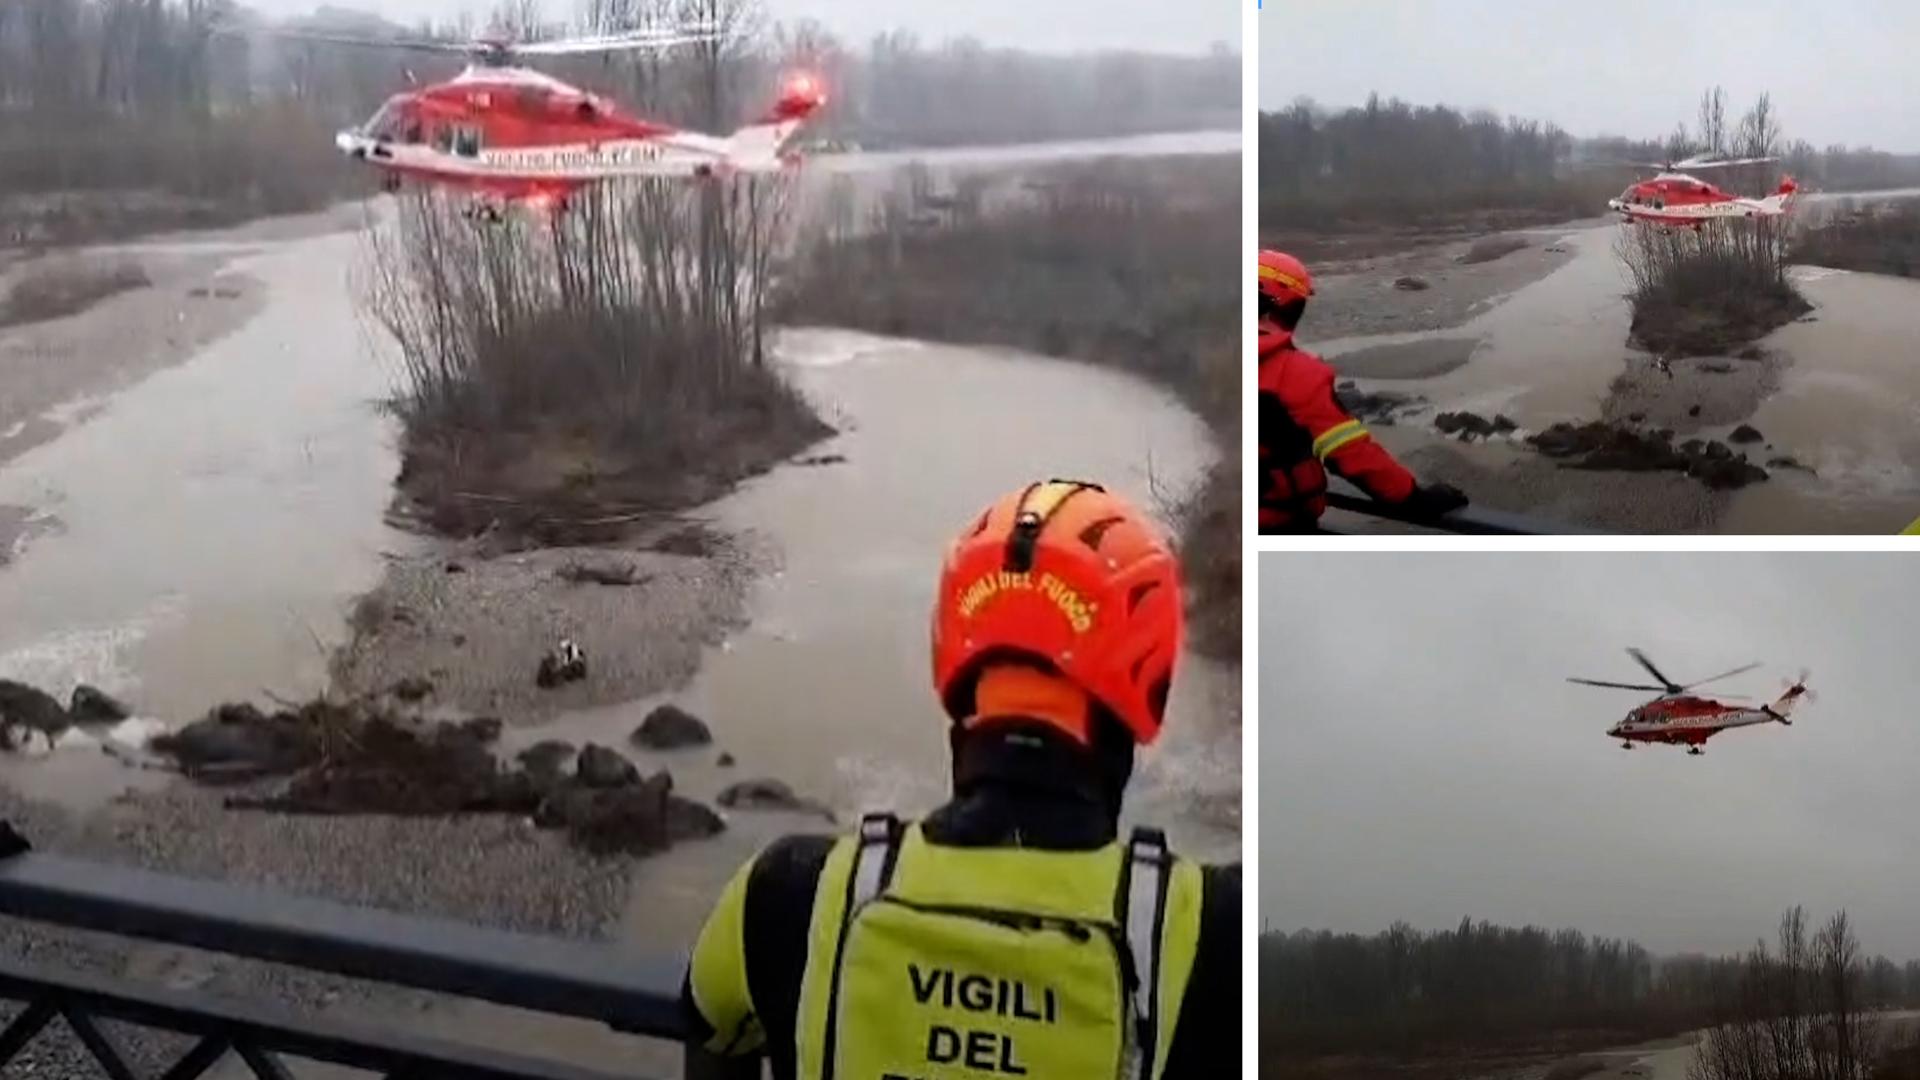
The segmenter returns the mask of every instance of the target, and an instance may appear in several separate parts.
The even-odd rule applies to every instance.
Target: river
[[[1793,267],[1789,276],[1816,309],[1811,316],[1781,327],[1756,343],[1770,356],[1764,373],[1751,362],[1716,357],[1675,361],[1678,384],[1648,377],[1652,357],[1628,346],[1627,280],[1614,246],[1622,226],[1612,221],[1524,231],[1532,245],[1564,248],[1568,256],[1536,280],[1482,304],[1469,319],[1452,329],[1308,340],[1337,367],[1386,357],[1405,362],[1407,378],[1361,378],[1368,387],[1423,394],[1440,411],[1467,409],[1489,416],[1505,413],[1525,431],[1633,411],[1686,437],[1726,438],[1739,423],[1762,432],[1766,445],[1749,448],[1762,462],[1789,455],[1807,468],[1772,468],[1770,480],[1721,495],[1650,473],[1616,477],[1549,475],[1526,456],[1499,444],[1463,447],[1416,432],[1411,425],[1383,436],[1396,450],[1415,452],[1441,444],[1436,452],[1461,464],[1460,476],[1471,492],[1476,479],[1497,506],[1617,528],[1745,533],[1896,533],[1920,514],[1920,365],[1912,363],[1912,343],[1920,334],[1920,281],[1813,267]],[[1847,203],[1904,197],[1906,192],[1811,197],[1808,214]],[[1449,286],[1489,270],[1466,266],[1439,271],[1434,296],[1444,297]],[[1656,512],[1636,514],[1624,500],[1666,505]],[[1611,399],[1631,372],[1630,405]],[[1698,375],[1718,362],[1732,375]]]
[[[363,241],[354,232],[286,230],[267,225],[220,237],[123,246],[132,255],[199,259],[256,300],[224,335],[137,379],[107,386],[77,385],[51,416],[51,435],[0,468],[0,567],[0,673],[61,692],[84,680],[123,695],[163,723],[185,722],[221,700],[317,694],[327,686],[329,652],[345,639],[352,602],[381,580],[386,559],[430,544],[384,522],[397,464],[395,423],[378,405],[393,389],[386,341],[357,317],[347,283]],[[1211,438],[1196,419],[1161,390],[1105,370],[1002,350],[953,347],[814,329],[782,332],[774,353],[841,434],[817,452],[845,455],[842,466],[774,469],[701,512],[769,555],[774,566],[750,587],[747,626],[708,651],[691,685],[672,696],[712,721],[732,753],[849,813],[882,805],[910,813],[933,806],[946,783],[944,730],[927,683],[926,618],[942,546],[987,499],[1041,474],[1095,477],[1150,506],[1194,483],[1212,459]],[[1206,858],[1239,857],[1239,674],[1190,656],[1177,683],[1166,740],[1142,759],[1129,815],[1167,826],[1176,845]],[[779,815],[737,814],[728,833],[639,864],[618,937],[648,950],[682,948],[729,871],[778,832],[805,824]],[[97,753],[61,750],[49,758],[0,760],[0,783],[86,812],[123,787],[166,784],[161,775],[120,769]],[[562,715],[539,729],[510,732],[509,743],[554,735],[623,745],[651,700]],[[579,1058],[575,1027],[507,1023],[483,1010],[446,1012],[437,1022],[465,1035],[511,1032]],[[1027,149],[1018,161],[1178,152],[1178,137]],[[673,761],[678,788],[705,797],[732,774]],[[941,165],[993,167],[1006,152],[939,152]],[[1202,134],[1184,152],[1237,151],[1237,140]],[[0,331],[43,336],[56,355],[65,326]]]

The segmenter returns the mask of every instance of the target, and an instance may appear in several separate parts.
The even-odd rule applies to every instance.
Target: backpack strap
[[[861,909],[883,893],[890,882],[903,838],[903,827],[898,817],[888,812],[863,815],[857,835],[853,863],[847,882],[846,897],[833,957],[823,1052],[822,1078],[831,1080],[835,1077],[840,987],[845,946],[853,921]]]
[[[889,813],[865,814],[860,823],[853,866],[850,877],[849,902],[843,916],[843,927],[860,908],[882,894],[890,883],[903,837],[903,827],[898,817]]]
[[[1125,1076],[1129,1080],[1153,1080],[1158,1053],[1159,991],[1161,980],[1161,943],[1172,857],[1162,830],[1138,828],[1129,839],[1117,907],[1118,920],[1123,929],[1134,978],[1130,991],[1131,1017],[1135,1025]]]

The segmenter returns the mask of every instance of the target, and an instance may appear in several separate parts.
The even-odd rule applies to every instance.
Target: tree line
[[[1516,207],[1575,216],[1589,215],[1638,174],[1628,163],[1659,163],[1704,154],[1732,157],[1777,156],[1780,162],[1737,170],[1716,170],[1709,179],[1752,194],[1771,187],[1784,170],[1816,190],[1853,190],[1920,185],[1920,156],[1833,145],[1820,150],[1804,139],[1786,140],[1780,114],[1766,93],[1745,113],[1730,117],[1725,92],[1716,86],[1702,94],[1692,128],[1683,122],[1664,137],[1635,139],[1618,136],[1577,138],[1550,122],[1372,96],[1361,106],[1331,110],[1304,97],[1259,118],[1261,216],[1266,228],[1336,229],[1344,225],[1413,221],[1478,210]]]
[[[1532,926],[1510,927],[1465,919],[1454,929],[1424,932],[1402,922],[1374,935],[1306,931],[1262,934],[1259,945],[1263,1045],[1284,1057],[1351,1052],[1406,1053],[1450,1045],[1478,1045],[1584,1030],[1628,1038],[1734,1021],[1759,1008],[1752,998],[1782,956],[1789,965],[1812,963],[1817,950],[1806,942],[1805,915],[1796,907],[1782,920],[1782,948],[1770,958],[1764,944],[1744,956],[1681,955],[1657,957],[1635,941]],[[1827,994],[1800,1009],[1811,1016],[1836,993],[1852,1009],[1920,1005],[1920,960],[1900,965],[1884,957],[1863,957],[1842,912],[1820,939],[1845,955],[1829,973]]]

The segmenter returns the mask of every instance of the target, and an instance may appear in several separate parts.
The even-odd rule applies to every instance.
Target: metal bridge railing
[[[0,860],[0,915],[194,948],[600,1022],[625,1033],[679,1041],[684,1033],[678,1001],[682,964],[627,953],[616,946],[508,932],[27,851]],[[194,1045],[162,1075],[169,1080],[191,1080],[232,1053],[262,1080],[288,1077],[282,1054],[395,1077],[480,1078],[487,1080],[607,1080],[604,1073],[246,1003],[8,961],[0,961],[0,998],[25,1006],[0,1034],[0,1071],[58,1017],[113,1080],[131,1080],[139,1075],[97,1020],[108,1019],[190,1036]]]

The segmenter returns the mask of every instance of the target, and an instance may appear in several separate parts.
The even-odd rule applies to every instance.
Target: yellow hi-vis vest
[[[999,847],[965,848],[931,844],[913,827],[882,814],[864,819],[859,834],[838,842],[823,867],[814,906],[796,1026],[798,1076],[806,1080],[1083,1080],[1159,1080],[1197,950],[1202,888],[1198,867],[1172,858],[1160,833],[1144,830],[1093,851],[1053,851]]]

